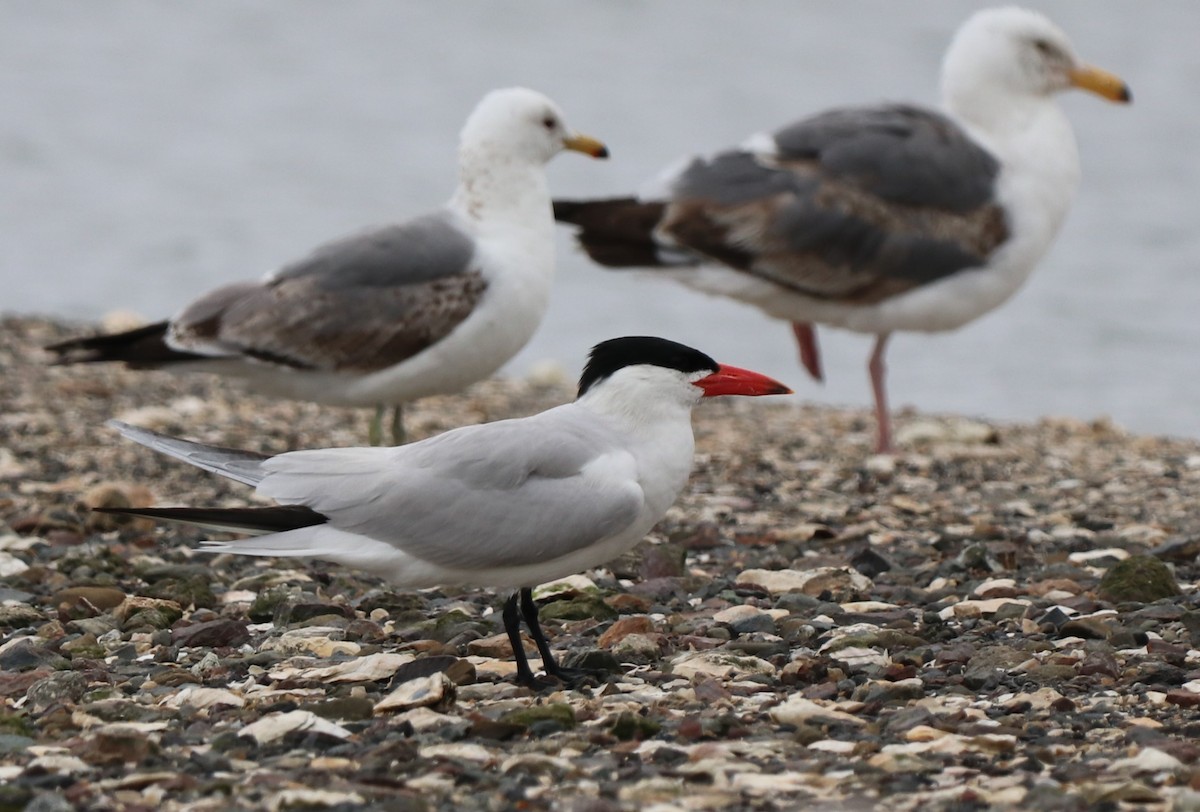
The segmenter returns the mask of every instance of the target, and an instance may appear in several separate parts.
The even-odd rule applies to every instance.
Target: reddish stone
[[[597,645],[602,648],[610,648],[632,633],[645,634],[655,631],[653,625],[649,617],[645,615],[635,615],[618,619],[613,625],[598,638]]]

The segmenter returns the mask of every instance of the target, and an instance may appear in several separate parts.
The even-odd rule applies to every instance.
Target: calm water
[[[159,318],[216,284],[259,275],[329,237],[440,205],[452,189],[456,133],[476,100],[491,87],[526,83],[561,102],[572,125],[606,140],[615,156],[607,164],[565,154],[550,169],[553,188],[561,196],[628,192],[685,151],[718,148],[826,106],[894,99],[934,102],[938,62],[951,33],[976,2],[927,2],[619,2],[429,3],[206,0],[201,3],[0,0],[0,310],[93,319],[120,308]],[[1085,167],[1080,196],[1054,249],[1016,300],[956,334],[896,337],[890,352],[894,404],[1010,419],[1061,413],[1087,418],[1106,415],[1138,431],[1200,436],[1200,317],[1199,271],[1200,125],[1195,90],[1200,79],[1200,3],[1038,3],[1069,32],[1084,58],[1120,73],[1133,87],[1136,105],[1125,109],[1079,93],[1063,99],[1077,130]],[[734,303],[706,298],[678,286],[596,269],[574,252],[564,234],[559,281],[550,314],[534,341],[508,368],[518,373],[549,357],[575,371],[592,342],[618,334],[655,332],[697,345],[726,362],[751,366],[792,383],[804,399],[866,405],[868,337],[825,331],[827,385],[810,384],[796,363],[788,327]]]

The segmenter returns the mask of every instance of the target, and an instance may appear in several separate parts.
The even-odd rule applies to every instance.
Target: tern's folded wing
[[[601,423],[579,419],[569,406],[530,418],[469,427],[442,435],[432,441],[394,449],[355,449],[296,452],[273,458],[259,492],[287,504],[302,504],[328,517],[330,526],[391,544],[408,554],[447,568],[476,569],[525,565],[555,559],[626,531],[642,515],[644,500],[635,458],[623,445],[619,435]]]

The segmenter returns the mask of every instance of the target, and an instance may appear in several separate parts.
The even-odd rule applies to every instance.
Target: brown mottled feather
[[[345,372],[374,372],[402,362],[442,339],[470,315],[488,286],[478,270],[401,285],[328,288],[317,274],[283,277],[264,284],[238,284],[219,289],[197,301],[172,322],[170,340],[176,348],[224,352],[297,369]]]

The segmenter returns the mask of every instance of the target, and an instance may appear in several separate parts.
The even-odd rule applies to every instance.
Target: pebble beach
[[[116,366],[49,367],[42,346],[92,328],[9,316],[0,325],[0,811],[119,810],[703,810],[1200,810],[1200,442],[1129,434],[1110,422],[1051,418],[1019,425],[904,412],[897,415],[899,455],[872,456],[874,422],[869,412],[815,406],[794,398],[706,404],[695,412],[697,456],[689,488],[643,543],[610,565],[536,590],[549,641],[564,663],[604,673],[590,686],[533,691],[516,685],[496,593],[450,589],[398,592],[379,579],[320,562],[205,555],[194,550],[205,531],[93,513],[95,506],[255,504],[249,490],[124,442],[103,423],[112,418],[212,443],[267,452],[365,443],[367,413],[259,398],[214,378],[128,371]],[[410,434],[418,439],[466,424],[529,414],[572,398],[571,378],[547,372],[525,380],[490,380],[458,396],[429,398],[406,409]]]

